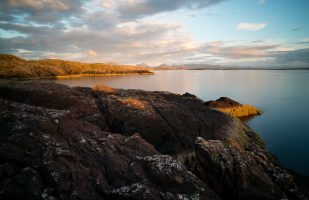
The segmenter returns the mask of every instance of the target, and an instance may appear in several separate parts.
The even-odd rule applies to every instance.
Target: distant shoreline
[[[114,76],[119,76],[138,75],[153,75],[156,73],[149,71],[149,72],[145,72],[119,73],[115,73],[97,74],[76,74],[70,75],[52,76],[45,76],[27,77],[0,77],[0,79],[21,80],[37,80],[50,79],[61,80],[75,78],[91,77],[95,77]]]
[[[53,59],[37,60],[28,60],[22,59],[13,55],[6,55],[0,54],[0,78],[25,79],[58,79],[75,78],[89,76],[110,76],[119,75],[142,74],[154,74],[151,68],[129,65],[108,64],[102,63],[86,63],[71,61]]]
[[[142,72],[126,73],[115,73],[99,74],[82,74],[68,75],[60,76],[56,76],[55,79],[68,79],[73,78],[90,77],[94,77],[111,76],[119,76],[136,75],[154,75],[155,73],[150,71],[148,72]]]
[[[272,68],[268,69],[262,68],[233,68],[225,69],[227,68],[222,69],[218,68],[220,69],[204,69],[194,68],[190,69],[186,68],[187,69],[152,69],[155,71],[169,71],[186,70],[196,70],[205,71],[209,70],[210,71],[225,70],[229,71],[236,70],[263,70],[267,71],[274,70],[272,71],[277,70],[281,70],[279,71],[283,70],[285,71],[292,70],[309,70],[309,68],[288,68],[286,69],[282,68],[278,69]]]

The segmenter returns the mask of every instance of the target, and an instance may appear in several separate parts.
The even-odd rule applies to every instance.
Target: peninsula
[[[28,60],[22,59],[13,55],[0,54],[0,78],[65,78],[87,76],[119,75],[136,74],[153,74],[149,68],[141,67],[142,66],[124,65],[109,64],[99,63],[87,63],[68,61],[56,59],[34,60]]]

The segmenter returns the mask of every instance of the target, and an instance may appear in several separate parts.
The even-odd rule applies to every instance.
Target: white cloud
[[[103,0],[102,2],[102,6],[107,9],[111,8],[113,5],[111,1],[109,0]]]
[[[226,0],[170,0],[124,0],[120,1],[121,0],[117,1],[119,14],[124,18],[133,19],[152,15],[164,12],[169,12],[177,10],[183,8],[194,9],[205,8],[219,3],[224,1]]]
[[[87,53],[88,56],[93,57],[97,56],[97,52],[93,50],[88,50]]]
[[[303,38],[302,42],[308,43],[309,41],[309,37],[307,38]]]
[[[266,3],[266,0],[258,0],[258,3],[262,4]]]
[[[215,41],[217,42],[212,42],[204,44],[204,46],[200,48],[199,52],[202,52],[210,54],[221,57],[227,58],[238,59],[257,58],[270,57],[272,53],[278,46],[279,45],[273,44],[268,44],[250,45],[246,44],[230,45],[230,44],[223,41]]]
[[[236,28],[238,30],[254,31],[257,31],[262,29],[266,27],[267,24],[265,23],[239,23]]]

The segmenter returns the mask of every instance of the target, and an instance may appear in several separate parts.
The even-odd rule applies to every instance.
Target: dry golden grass
[[[245,117],[253,115],[260,115],[262,112],[258,109],[250,105],[245,104],[243,105],[230,107],[216,108],[215,109],[231,115],[237,117]]]
[[[45,77],[54,77],[63,78],[67,76],[71,77],[75,75],[87,76],[85,75],[110,74],[150,74],[152,73],[148,68],[135,66],[125,65],[115,65],[100,63],[89,63],[75,62],[55,59],[37,60],[25,60],[12,55],[0,55],[0,77],[13,78],[22,78]]]
[[[121,100],[122,104],[129,106],[133,106],[132,107],[140,109],[145,108],[145,107],[147,104],[147,102],[137,99],[129,98],[125,99],[123,99]]]
[[[117,89],[102,85],[97,85],[91,89],[94,91],[101,91],[107,93],[115,94],[119,92],[118,91]]]

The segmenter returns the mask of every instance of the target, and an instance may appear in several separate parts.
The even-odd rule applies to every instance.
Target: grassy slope
[[[114,65],[98,63],[84,63],[53,59],[39,60],[25,60],[12,55],[6,55],[0,54],[0,77],[5,78],[25,78],[46,77],[50,77],[65,76],[81,74],[127,74],[136,73],[143,74],[152,73],[147,68],[134,66],[122,65]]]

